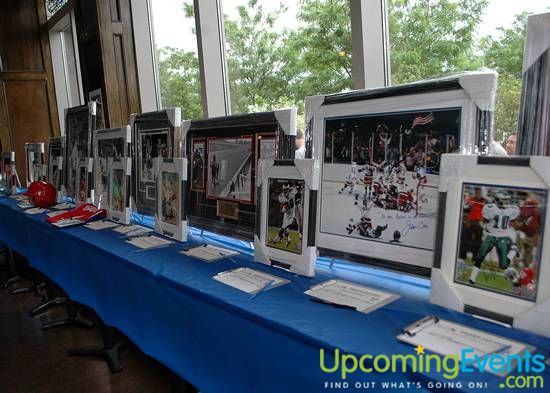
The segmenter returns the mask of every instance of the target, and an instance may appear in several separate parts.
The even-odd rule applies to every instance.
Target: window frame
[[[55,88],[58,111],[58,116],[60,123],[61,134],[64,135],[65,129],[65,109],[81,105],[85,102],[80,64],[74,9],[71,8],[49,28],[49,37]],[[71,84],[69,72],[69,63],[74,57],[75,74],[76,80],[71,82],[76,84],[76,93],[71,91]],[[72,53],[67,53],[66,38],[66,33],[70,33],[70,37],[72,41]],[[59,15],[55,14],[56,18]]]
[[[201,83],[202,106],[205,118],[231,115],[230,92],[226,52],[225,33],[223,18],[222,0],[194,0],[196,34]],[[352,35],[353,80],[355,89],[359,89],[388,86],[390,82],[390,71],[387,14],[387,0],[349,0]],[[151,0],[140,2],[131,2],[134,34],[135,39],[140,97],[143,111],[161,110],[160,87],[155,52],[154,30],[152,20]]]

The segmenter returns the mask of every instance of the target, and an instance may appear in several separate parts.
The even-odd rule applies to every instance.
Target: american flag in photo
[[[434,119],[434,117],[433,113],[429,113],[429,114],[423,117],[421,116],[416,116],[412,124],[412,128],[419,125],[425,125],[431,123]]]

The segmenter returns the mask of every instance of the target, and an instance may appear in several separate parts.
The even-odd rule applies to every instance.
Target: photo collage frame
[[[229,116],[189,122],[187,132],[187,148],[189,152],[189,213],[188,217],[190,224],[200,228],[230,233],[239,237],[252,240],[255,228],[257,188],[256,177],[259,158],[294,158],[294,140],[296,132],[296,110],[292,108],[278,111]]]

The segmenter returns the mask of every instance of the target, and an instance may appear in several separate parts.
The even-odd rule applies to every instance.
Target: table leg
[[[66,304],[67,308],[67,318],[62,319],[48,322],[42,324],[42,330],[63,326],[75,326],[87,328],[93,328],[94,322],[84,317],[79,310],[76,309],[76,305],[69,299]]]
[[[44,312],[53,307],[58,305],[62,305],[67,303],[67,298],[61,294],[59,290],[56,290],[54,284],[46,278],[45,286],[46,292],[46,297],[43,302],[33,308],[29,312],[30,316],[35,316]]]
[[[120,357],[120,351],[125,342],[117,342],[115,338],[115,332],[113,327],[102,324],[103,347],[87,347],[71,349],[67,352],[69,356],[87,356],[100,357],[104,359],[108,365],[112,373],[117,373],[123,370]]]

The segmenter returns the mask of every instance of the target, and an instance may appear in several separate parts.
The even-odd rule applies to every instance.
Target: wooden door
[[[16,151],[16,163],[20,180],[25,178],[26,165],[24,146],[26,142],[42,142],[47,143],[48,137],[60,134],[48,37],[48,33],[45,26],[46,18],[43,0],[4,0],[1,5],[0,20],[0,140],[4,151],[12,150]]]

